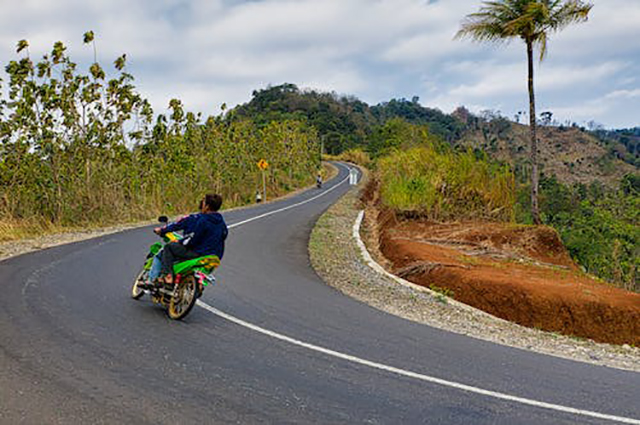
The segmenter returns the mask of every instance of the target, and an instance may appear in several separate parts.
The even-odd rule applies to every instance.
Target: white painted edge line
[[[298,346],[358,364],[416,379],[461,390],[504,400],[516,402],[527,405],[573,414],[637,425],[640,424],[640,420],[610,415],[558,405],[510,395],[503,393],[491,391],[414,372],[371,361],[301,341],[263,328],[230,315],[219,310],[199,300],[197,304],[206,310],[229,321],[241,326],[273,338]]]
[[[196,304],[206,310],[233,323],[262,334],[288,343],[358,364],[393,373],[403,376],[486,396],[527,405],[561,412],[636,425],[640,425],[640,420],[573,408],[539,401],[488,390],[438,378],[382,364],[357,357],[298,340],[258,326],[235,317],[215,308],[198,299]],[[346,181],[349,177],[321,194],[297,204],[263,214],[259,216],[233,224],[229,227],[235,227],[309,202],[334,189]],[[362,220],[363,212],[358,217]],[[378,265],[386,274],[387,272]]]
[[[328,189],[317,195],[299,203],[275,210],[235,223],[229,225],[228,228],[233,228],[277,213],[282,212],[301,205],[305,204],[314,200],[329,193],[337,188],[347,181],[348,181],[349,177],[347,177],[329,189]]]
[[[360,210],[353,227],[353,236],[367,265],[377,272],[393,280],[403,286],[413,290],[426,293],[431,295],[436,296],[436,292],[426,287],[415,284],[389,272],[373,259],[360,236],[360,229],[364,214],[364,210]],[[511,323],[498,317],[448,297],[447,302],[458,307],[477,314],[489,317],[492,319],[506,323]]]

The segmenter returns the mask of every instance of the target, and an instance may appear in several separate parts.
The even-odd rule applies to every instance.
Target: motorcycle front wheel
[[[174,295],[172,297],[167,310],[169,317],[174,320],[179,320],[185,317],[191,310],[195,304],[197,298],[198,288],[198,282],[194,274],[189,274],[188,276],[184,277],[175,289]]]
[[[142,289],[138,287],[138,284],[146,281],[148,277],[149,271],[147,270],[142,270],[137,277],[134,282],[132,288],[132,292],[131,294],[132,298],[136,300],[140,298],[145,293]]]

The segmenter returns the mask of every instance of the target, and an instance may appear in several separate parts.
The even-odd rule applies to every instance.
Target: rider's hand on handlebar
[[[157,227],[152,231],[158,235],[160,235],[162,230],[162,227]]]

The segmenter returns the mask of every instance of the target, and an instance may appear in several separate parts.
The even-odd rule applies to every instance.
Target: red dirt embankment
[[[499,317],[530,327],[611,343],[640,345],[640,295],[613,287],[581,272],[571,259],[555,231],[547,226],[524,226],[511,224],[478,222],[436,223],[417,220],[401,220],[389,211],[377,212],[380,250],[393,266],[392,272],[412,282],[427,287],[447,288],[455,299]]]

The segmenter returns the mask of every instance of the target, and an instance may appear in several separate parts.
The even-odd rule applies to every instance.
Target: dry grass
[[[510,221],[514,220],[515,192],[515,184],[513,172],[507,167],[492,164],[487,161],[476,159],[472,152],[459,153],[437,149],[432,143],[426,143],[421,147],[393,153],[378,160],[378,171],[381,184],[381,197],[384,204],[400,212],[420,215],[435,220],[471,218],[484,218]]]

